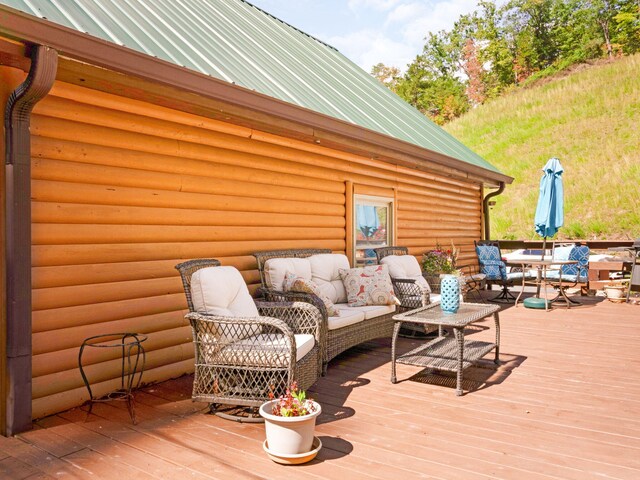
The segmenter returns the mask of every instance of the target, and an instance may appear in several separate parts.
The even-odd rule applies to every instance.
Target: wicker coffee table
[[[438,302],[430,305],[393,316],[394,328],[392,339],[392,365],[391,382],[396,384],[396,363],[411,365],[447,371],[456,372],[457,376],[457,384],[456,393],[459,397],[463,392],[462,387],[463,371],[485,355],[495,349],[495,356],[494,363],[499,364],[499,337],[500,333],[499,320],[499,306],[495,305],[468,303],[462,303],[457,313],[453,314],[443,313]],[[433,325],[453,330],[454,335],[440,336],[423,344],[416,348],[396,358],[396,344],[398,333],[403,322]],[[478,321],[493,315],[496,331],[496,339],[495,343],[473,340],[464,340],[464,330],[466,326]]]

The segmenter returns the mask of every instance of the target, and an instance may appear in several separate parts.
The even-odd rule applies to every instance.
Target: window
[[[359,266],[376,263],[376,257],[373,249],[391,245],[393,240],[393,199],[389,198],[360,195],[354,195],[354,253],[355,265]]]

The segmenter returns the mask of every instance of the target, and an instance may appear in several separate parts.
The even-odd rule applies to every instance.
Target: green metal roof
[[[389,90],[334,48],[283,22],[243,0],[0,0],[4,4],[15,9],[173,63],[314,111],[322,113],[498,173],[497,169]]]

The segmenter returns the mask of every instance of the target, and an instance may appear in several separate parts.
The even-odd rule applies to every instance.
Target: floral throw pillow
[[[359,268],[345,269],[339,269],[339,273],[343,282],[347,292],[348,304],[351,306],[384,305],[400,304],[394,293],[393,288],[387,265],[376,265]]]
[[[284,291],[289,291],[313,294],[317,296],[324,303],[328,316],[332,317],[340,315],[340,311],[336,308],[334,304],[326,295],[322,293],[318,286],[313,282],[297,276],[296,274],[286,271],[283,286]]]

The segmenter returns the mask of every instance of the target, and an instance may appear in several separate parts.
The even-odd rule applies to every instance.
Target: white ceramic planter
[[[609,301],[616,303],[621,303],[626,301],[626,287],[619,285],[606,285],[604,289],[605,294]]]
[[[269,450],[278,454],[287,455],[301,454],[312,451],[316,419],[321,412],[321,407],[317,402],[313,402],[316,411],[306,416],[294,417],[285,417],[277,416],[272,414],[273,404],[278,400],[273,400],[263,404],[259,410],[260,415],[265,419],[265,426],[266,438]]]

